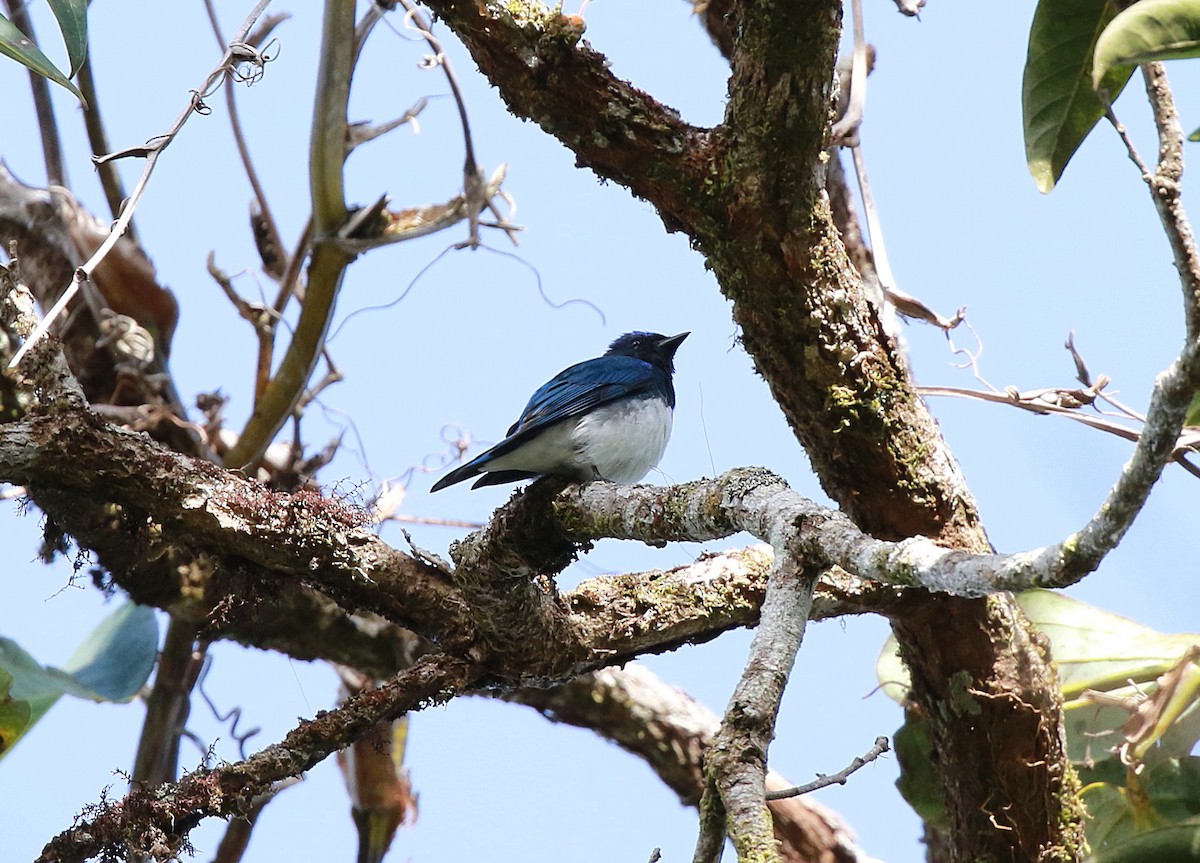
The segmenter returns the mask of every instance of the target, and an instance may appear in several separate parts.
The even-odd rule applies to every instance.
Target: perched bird
[[[517,422],[510,427],[504,440],[445,476],[432,486],[432,492],[479,475],[472,488],[552,474],[584,482],[598,479],[626,483],[638,482],[661,459],[670,435],[675,396],[672,380],[674,354],[689,332],[667,337],[656,333],[632,332],[618,337],[603,356],[579,363],[562,371],[533,394]]]

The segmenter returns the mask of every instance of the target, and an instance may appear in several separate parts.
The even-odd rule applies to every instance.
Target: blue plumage
[[[601,479],[619,482],[637,482],[659,461],[670,435],[675,396],[672,380],[674,354],[688,333],[667,337],[655,333],[631,332],[618,337],[603,356],[573,365],[558,374],[535,392],[503,441],[440,479],[432,491],[478,476],[473,488],[551,474],[582,481]]]

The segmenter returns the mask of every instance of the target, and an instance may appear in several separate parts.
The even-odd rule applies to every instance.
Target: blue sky
[[[516,250],[499,233],[486,236],[491,250],[450,252],[422,273],[462,232],[443,234],[373,253],[353,264],[338,305],[339,321],[368,306],[336,332],[330,347],[346,378],[309,411],[305,439],[317,449],[354,419],[343,453],[321,478],[353,488],[441,463],[447,425],[485,441],[499,439],[534,388],[565,365],[595,355],[625,330],[693,331],[678,353],[675,434],[655,482],[683,481],[742,465],[770,466],[803,494],[824,499],[806,460],[736,339],[726,300],[683,236],[666,234],[650,206],[574,167],[572,155],[534,126],[512,118],[451,36],[439,30],[466,92],[478,158],[487,171],[504,161],[524,232]],[[1179,287],[1150,199],[1115,135],[1099,128],[1051,196],[1040,196],[1026,170],[1020,128],[1020,87],[1031,1],[984,9],[933,0],[919,23],[900,17],[886,0],[867,3],[867,36],[879,49],[862,130],[865,150],[898,285],[947,315],[962,304],[983,345],[979,372],[998,387],[1071,386],[1074,368],[1061,346],[1069,329],[1094,373],[1106,373],[1126,403],[1144,409],[1153,375],[1173,357],[1181,337]],[[408,759],[422,803],[420,824],[398,836],[390,860],[643,860],[658,846],[668,861],[691,859],[695,817],[640,762],[582,730],[551,726],[526,708],[464,698],[413,718]],[[251,298],[259,288],[245,210],[251,194],[234,154],[220,95],[210,117],[193,117],[161,161],[135,219],[142,241],[183,308],[171,364],[184,397],[221,388],[233,427],[247,416],[254,340],[203,269],[209,250]],[[1128,444],[1068,422],[975,402],[938,399],[931,403],[1002,552],[1055,542],[1089,518],[1128,455]],[[811,626],[783,706],[771,765],[797,783],[839,768],[901,723],[900,710],[874,689],[873,663],[888,630],[878,617]],[[348,166],[348,199],[366,204],[385,191],[397,207],[443,200],[458,192],[462,151],[455,110],[441,73],[417,70],[425,47],[380,27],[368,46],[351,101],[352,119],[388,120],[430,94],[418,135],[404,128],[357,151]],[[163,131],[220,56],[200,4],[93,4],[93,57],[113,146],[131,146]],[[120,794],[143,710],[63,701],[0,765],[22,805],[0,807],[0,828],[14,859],[29,859],[107,784]],[[613,70],[702,125],[720,122],[728,70],[682,1],[650,4],[605,0],[587,7],[588,41],[612,58]],[[1198,481],[1171,469],[1121,548],[1073,594],[1165,631],[1200,631],[1193,598],[1197,537],[1186,514]],[[296,4],[264,80],[237,95],[253,153],[286,239],[297,237],[307,214],[307,139],[319,15],[314,4]],[[46,662],[62,662],[106,608],[95,590],[64,587],[71,568],[34,563],[39,520],[7,504],[0,525],[0,547],[10,549],[0,629]],[[240,706],[263,746],[333,700],[336,684],[327,668],[220,644],[207,689],[221,707]],[[352,854],[353,830],[337,771],[327,762],[266,810],[247,860],[344,858]],[[886,758],[816,798],[844,815],[869,854],[891,861],[921,860],[918,821],[894,791],[895,762]],[[738,677],[750,635],[738,632],[646,662],[656,671],[720,713]],[[45,180],[23,71],[1,61],[0,153],[13,171],[32,185]],[[409,516],[483,519],[509,495],[506,488],[426,494],[437,471],[414,476],[402,509]],[[695,544],[657,550],[610,540],[561,579],[565,587],[590,574],[686,564],[703,550]],[[937,330],[914,325],[905,332],[919,382],[974,387]],[[72,99],[55,94],[73,189],[95,213],[103,207]],[[1116,107],[1148,159],[1155,151],[1152,129],[1137,79]],[[1186,128],[1200,125],[1195,72],[1180,62],[1169,67]],[[197,706],[191,728],[232,760],[228,731]],[[412,527],[416,544],[442,553],[460,531]],[[224,825],[213,821],[192,834],[202,860],[210,855]],[[222,24],[231,32],[251,4],[221,3]],[[52,31],[43,6],[34,5],[43,43]],[[387,525],[384,538],[402,545],[399,529]],[[196,764],[200,752],[184,748],[184,765]],[[124,164],[130,186],[140,165]]]

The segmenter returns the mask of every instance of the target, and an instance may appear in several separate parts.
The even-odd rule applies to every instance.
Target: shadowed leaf
[[[1030,32],[1022,91],[1023,124],[1028,168],[1041,192],[1049,192],[1058,181],[1071,158],[1105,111],[1105,104],[1092,85],[1092,58],[1097,39],[1117,13],[1117,4],[1111,0],[1041,0],[1035,13]],[[1109,69],[1102,84],[1110,102],[1116,99],[1132,72],[1132,67],[1119,66]]]
[[[1141,0],[1118,14],[1104,30],[1096,44],[1092,76],[1097,89],[1112,68],[1159,60],[1180,59],[1200,56],[1200,0]]]
[[[82,66],[87,53],[87,0],[47,0],[58,23],[67,51],[70,64],[70,76],[74,76]]]
[[[68,89],[86,106],[86,102],[78,89],[49,60],[32,41],[4,16],[0,14],[0,53],[15,60],[34,72]]]

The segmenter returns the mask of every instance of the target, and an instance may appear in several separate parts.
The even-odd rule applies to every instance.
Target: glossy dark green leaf
[[[1105,105],[1092,84],[1093,52],[1100,35],[1118,11],[1116,0],[1040,0],[1031,26],[1022,90],[1023,120],[1027,165],[1040,191],[1049,192],[1058,181],[1071,158],[1105,112]],[[1113,66],[1104,77],[1102,85],[1110,101],[1116,99],[1132,72],[1132,66]]]
[[[86,104],[81,93],[41,51],[33,42],[4,16],[0,14],[0,53],[15,60],[34,72],[41,75],[71,91],[82,103]]]
[[[87,53],[87,0],[47,0],[58,23],[67,51],[70,64],[70,77],[74,76],[82,66]]]
[[[1104,30],[1096,44],[1093,69],[1093,82],[1101,82],[1111,68],[1122,66],[1129,66],[1157,60],[1180,59],[1200,56],[1200,0],[1140,0],[1116,16]]]

